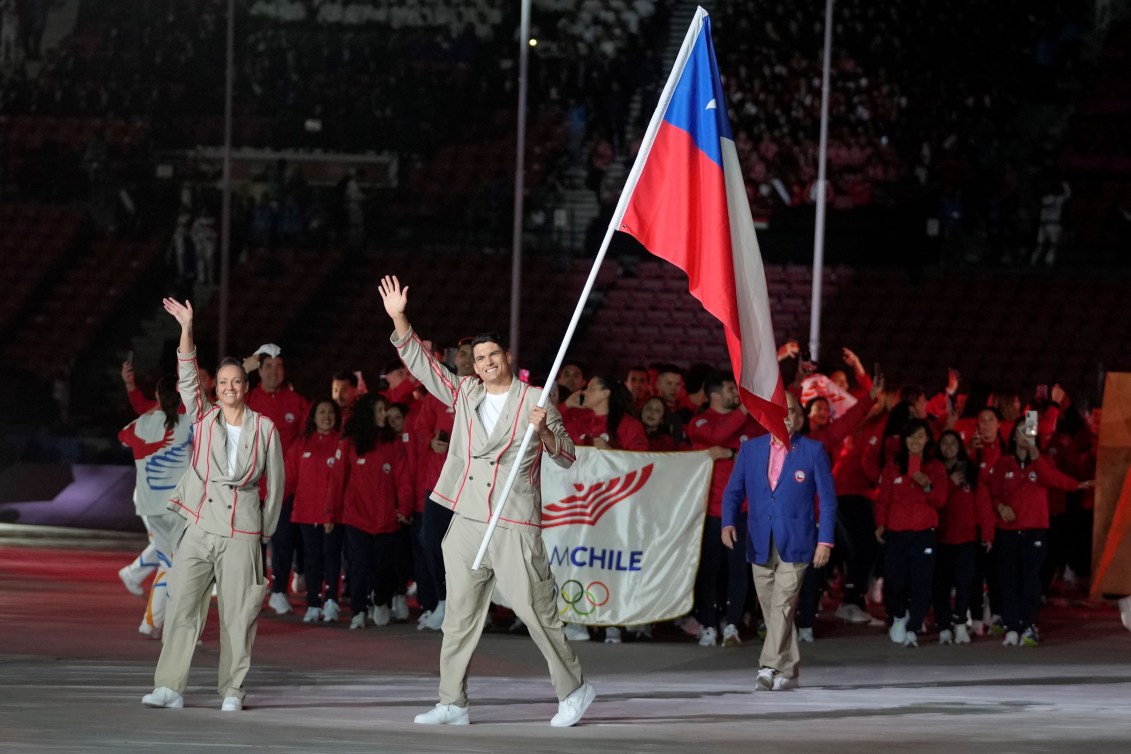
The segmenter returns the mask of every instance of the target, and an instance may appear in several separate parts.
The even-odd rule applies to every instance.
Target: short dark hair
[[[683,375],[683,371],[676,365],[669,363],[661,363],[656,366],[656,371],[658,376],[668,373],[673,373],[679,375],[682,379]]]
[[[406,368],[401,360],[399,359],[394,359],[384,365],[381,371],[382,376],[395,371]]]
[[[348,370],[342,370],[332,375],[332,381],[346,381],[356,388],[359,384],[357,374]]]
[[[723,390],[725,383],[729,382],[734,383],[735,379],[732,373],[720,370],[716,370],[707,374],[703,381],[703,391],[708,396],[713,393],[718,393]]]
[[[493,343],[497,345],[504,351],[509,351],[509,345],[507,341],[499,332],[493,331],[487,331],[474,336],[471,340],[471,344],[473,348],[476,346],[489,343]]]

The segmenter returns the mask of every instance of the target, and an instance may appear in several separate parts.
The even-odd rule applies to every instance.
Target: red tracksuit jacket
[[[393,533],[399,528],[397,514],[410,519],[413,513],[413,492],[410,473],[405,462],[404,444],[399,441],[379,442],[366,454],[359,456],[352,441],[341,442],[335,488],[342,502],[342,523],[370,534]]]
[[[1022,467],[1015,454],[1002,455],[991,468],[979,488],[979,511],[983,523],[982,534],[986,541],[992,542],[996,529],[1016,531],[1035,529],[1045,529],[1049,528],[1048,488],[1070,491],[1076,490],[1080,484],[1076,480],[1058,471],[1044,455]],[[998,510],[998,505],[1008,505],[1013,511],[1016,518],[1012,521],[1005,521]]]
[[[881,475],[874,512],[877,525],[891,531],[922,531],[939,527],[939,511],[947,502],[949,481],[944,466],[938,461],[930,460],[922,463],[921,470],[930,479],[931,491],[927,492],[908,474],[902,473],[894,461],[888,464]]]
[[[947,483],[948,498],[939,515],[938,542],[942,544],[955,545],[978,541],[978,527],[977,494],[968,481],[960,485],[955,484],[948,476]],[[979,473],[975,465],[971,462],[967,467],[967,474]],[[980,485],[985,483],[985,474],[983,473],[978,481]]]
[[[767,433],[752,417],[740,410],[732,410],[724,415],[709,408],[692,417],[687,426],[687,434],[693,450],[702,450],[717,446],[731,449],[736,455],[742,442]],[[721,518],[723,495],[735,464],[734,458],[714,460],[707,515]]]
[[[334,476],[339,444],[339,432],[332,431],[324,435],[316,432],[309,437],[301,437],[292,444],[285,456],[285,475],[284,496],[294,495],[291,522],[301,524],[341,523],[341,509],[334,491]]]

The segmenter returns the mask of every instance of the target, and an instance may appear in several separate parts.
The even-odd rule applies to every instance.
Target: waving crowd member
[[[268,588],[261,547],[275,530],[279,518],[284,480],[282,441],[272,421],[246,406],[247,375],[239,361],[225,358],[217,370],[218,405],[206,405],[197,370],[192,305],[165,298],[164,307],[180,324],[178,389],[194,432],[191,466],[172,493],[170,507],[187,519],[187,527],[174,557],[169,584],[170,599],[161,654],[155,672],[155,690],[141,699],[149,707],[182,707],[191,660],[207,614],[213,582],[217,588],[220,628],[220,660],[218,689],[224,711],[241,711],[245,694],[243,682],[249,668],[258,612]],[[266,497],[260,500],[259,483],[266,479]]]

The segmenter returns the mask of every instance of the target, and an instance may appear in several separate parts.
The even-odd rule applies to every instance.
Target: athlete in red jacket
[[[910,419],[900,434],[901,444],[892,462],[885,467],[880,479],[875,508],[876,538],[885,544],[885,575],[884,594],[886,609],[893,622],[889,634],[892,641],[910,647],[918,646],[917,637],[931,600],[939,509],[945,505],[947,498],[947,474],[942,464],[932,458],[933,450],[929,425],[924,419]]]
[[[968,457],[960,434],[954,430],[945,430],[940,437],[938,445],[941,458],[948,474],[947,487],[947,501],[940,514],[934,585],[934,608],[940,644],[965,644],[971,641],[966,625],[967,614],[975,585],[978,548],[978,519],[976,501],[976,491],[984,476]]]
[[[1039,640],[1035,626],[1041,591],[1040,570],[1047,555],[1049,517],[1047,493],[1048,487],[1067,491],[1092,489],[1093,481],[1079,482],[1057,470],[1039,451],[1037,439],[1026,437],[1023,424],[1019,422],[1010,441],[1009,451],[993,465],[979,489],[979,503],[983,539],[993,547],[1003,624],[1006,630],[1005,645],[1037,646]]]
[[[727,548],[722,543],[722,502],[740,444],[767,431],[752,419],[741,404],[737,385],[731,373],[714,372],[705,379],[704,390],[708,398],[708,409],[692,417],[687,426],[688,437],[694,450],[708,450],[714,462],[696,586],[696,603],[699,613],[701,646],[714,646],[718,639],[719,613],[725,611],[723,634],[723,645],[736,646],[742,642],[737,629],[743,614],[750,574],[743,548]],[[741,514],[736,520],[738,541],[745,541],[746,533],[743,529],[747,516]]]

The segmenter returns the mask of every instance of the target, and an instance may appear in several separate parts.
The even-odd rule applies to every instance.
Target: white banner
[[[596,626],[645,624],[671,619],[691,611],[712,463],[706,451],[664,453],[632,452],[579,447],[577,461],[567,471],[551,463],[542,463],[543,538],[558,588],[558,608],[563,621]]]

